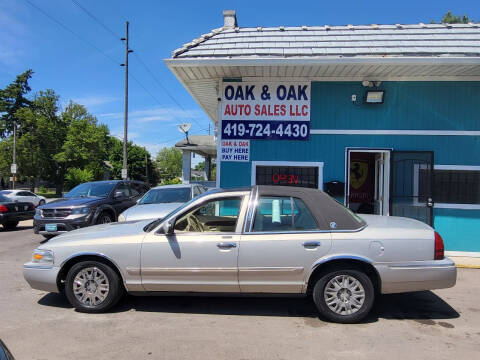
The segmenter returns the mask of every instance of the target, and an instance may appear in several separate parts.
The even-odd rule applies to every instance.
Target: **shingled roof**
[[[172,58],[164,60],[170,69],[214,122],[218,121],[218,97],[221,82],[227,79],[250,81],[266,80],[279,81],[283,79],[305,81],[480,81],[480,23],[458,24],[369,25],[274,27],[238,27],[235,11],[223,11],[224,25],[184,45],[172,53]]]
[[[480,56],[480,23],[462,24],[420,24],[408,25],[397,24],[393,25],[355,25],[337,26],[259,27],[254,28],[250,27],[244,28],[228,25],[214,30],[172,52],[173,58],[196,58],[283,57],[362,56]]]

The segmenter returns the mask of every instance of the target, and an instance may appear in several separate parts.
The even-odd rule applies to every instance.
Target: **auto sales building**
[[[174,51],[171,59],[166,60],[167,65],[208,115],[215,125],[217,137],[217,185],[223,188],[264,184],[316,187],[324,190],[357,212],[412,217],[434,226],[444,238],[446,250],[480,253],[480,81],[480,24],[428,24],[400,25],[265,27],[239,28],[234,11],[224,11],[224,25]]]

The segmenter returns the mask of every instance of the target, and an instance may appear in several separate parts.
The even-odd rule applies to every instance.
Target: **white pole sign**
[[[261,139],[284,140],[308,140],[310,129],[310,82],[270,82],[266,83],[260,82],[224,82],[222,90],[222,106],[221,110],[222,128],[222,139]]]

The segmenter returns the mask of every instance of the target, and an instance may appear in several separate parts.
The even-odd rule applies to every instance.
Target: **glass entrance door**
[[[432,198],[434,153],[429,151],[393,151],[391,154],[391,180],[390,209],[391,215],[413,218],[421,221],[433,226],[433,196]]]

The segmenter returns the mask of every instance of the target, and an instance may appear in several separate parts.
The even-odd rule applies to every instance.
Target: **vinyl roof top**
[[[235,58],[311,58],[331,56],[350,57],[379,56],[394,57],[409,56],[421,56],[425,57],[440,56],[480,56],[480,23],[458,24],[421,24],[399,25],[354,25],[338,26],[258,27],[239,27],[225,26],[211,31],[173,51],[172,58],[177,59]]]

